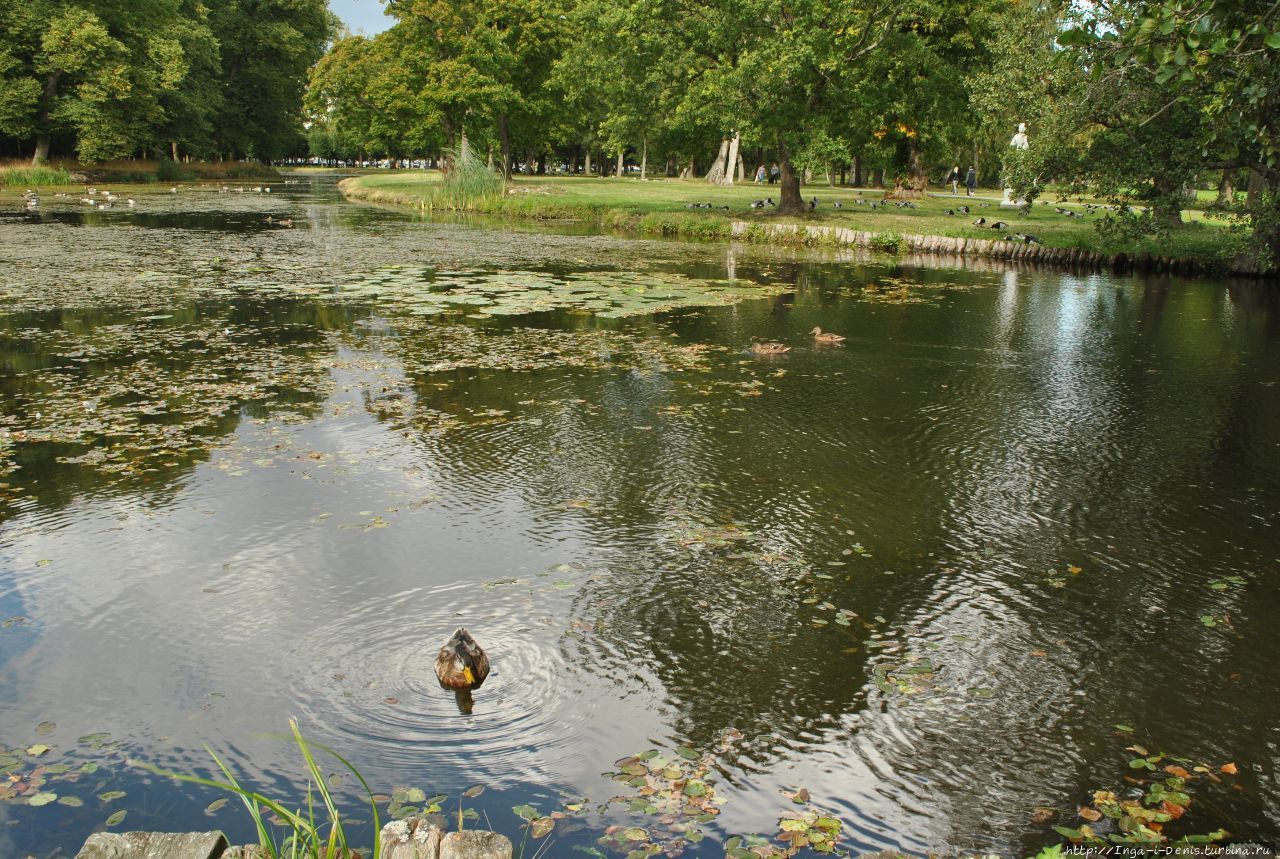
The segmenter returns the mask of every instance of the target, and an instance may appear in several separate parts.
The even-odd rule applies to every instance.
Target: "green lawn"
[[[526,218],[574,218],[647,231],[704,235],[726,235],[729,220],[756,222],[793,221],[841,226],[872,232],[992,239],[1012,233],[1032,233],[1049,246],[1085,249],[1105,253],[1150,253],[1162,256],[1218,261],[1232,257],[1244,238],[1219,220],[1206,220],[1201,210],[1184,212],[1184,226],[1165,237],[1126,241],[1099,235],[1094,226],[1100,215],[1072,218],[1054,211],[1056,206],[1086,214],[1083,202],[1059,203],[1051,193],[1047,205],[1038,203],[1028,216],[998,206],[999,192],[981,188],[976,197],[952,196],[947,189],[937,189],[913,208],[897,208],[891,203],[876,210],[854,203],[858,199],[882,203],[883,192],[877,189],[834,188],[818,184],[802,187],[803,198],[819,200],[816,210],[798,218],[781,218],[769,209],[750,209],[751,201],[771,196],[777,201],[780,187],[744,182],[731,187],[713,186],[698,180],[518,176],[503,199],[479,207],[481,211]],[[374,201],[423,206],[440,180],[437,171],[370,174],[349,181],[345,189],[350,196]],[[1010,226],[997,230],[972,225],[977,217],[1006,222]],[[708,203],[721,208],[689,210],[690,203]],[[957,210],[965,203],[972,208],[967,216]]]

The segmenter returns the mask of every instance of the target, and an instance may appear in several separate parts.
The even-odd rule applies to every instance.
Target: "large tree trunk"
[[[1182,222],[1182,189],[1175,183],[1164,177],[1156,177],[1153,182],[1156,193],[1151,210],[1153,220],[1171,227],[1181,226]]]
[[[1246,207],[1251,211],[1256,211],[1261,201],[1261,196],[1264,189],[1264,178],[1262,173],[1256,170],[1250,169],[1246,195]]]
[[[41,132],[37,135],[36,146],[32,162],[33,166],[42,164],[48,161],[51,143],[51,134],[49,127],[52,119],[53,105],[62,71],[54,71],[46,78],[40,103],[40,112],[39,116]]]
[[[622,178],[624,174],[625,162],[625,148],[620,147],[617,155],[616,168],[616,178]]]
[[[779,149],[781,186],[780,191],[780,200],[778,207],[778,214],[800,214],[804,209],[804,202],[800,194],[800,178],[790,160],[789,153],[786,147],[780,144]]]
[[[584,177],[590,176],[592,170],[591,151],[590,146],[586,146],[585,151],[584,171],[583,173]]]
[[[909,178],[915,180],[927,178],[927,170],[924,164],[923,152],[916,137],[908,138],[908,174]]]
[[[744,181],[746,177],[745,166],[744,160],[740,152],[738,153],[736,161],[736,177],[737,181]]]
[[[470,158],[470,146],[464,125],[460,132],[459,155],[459,160],[465,163]]]
[[[730,143],[729,138],[724,138],[721,143],[719,151],[713,164],[705,178],[707,182],[714,184],[719,184],[723,181],[727,168],[727,160]]]
[[[864,183],[863,168],[862,159],[860,155],[856,155],[853,164],[853,185],[857,187],[862,187]]]
[[[507,113],[500,113],[497,121],[501,154],[503,178],[508,181],[511,179],[511,149],[509,125],[509,119]]]
[[[645,181],[647,177],[647,135],[642,135],[641,171],[640,176],[641,181]]]
[[[1233,206],[1235,203],[1235,170],[1231,169],[1224,169],[1218,187],[1217,205],[1222,206]]]
[[[734,173],[737,168],[739,157],[740,136],[736,131],[730,140],[727,155],[724,161],[723,175],[720,179],[719,184],[731,186],[734,182]]]

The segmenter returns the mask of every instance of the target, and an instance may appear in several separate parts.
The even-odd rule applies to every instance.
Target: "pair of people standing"
[[[976,188],[976,172],[974,166],[971,165],[965,175],[963,180],[966,186],[967,196],[973,196]],[[953,195],[958,194],[958,185],[961,180],[961,175],[959,166],[955,164],[945,180],[952,185]]]
[[[769,184],[775,184],[778,180],[780,171],[778,166],[775,162],[771,167],[767,175]],[[766,168],[762,163],[756,171],[755,178],[756,183],[764,183],[766,180]]]

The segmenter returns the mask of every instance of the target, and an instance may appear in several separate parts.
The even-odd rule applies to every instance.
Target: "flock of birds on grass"
[[[1054,206],[1054,213],[1073,219],[1080,219],[1105,211],[1119,211],[1120,207],[1111,205],[1084,203],[1084,213],[1060,206]],[[1000,219],[989,223],[985,217],[979,216],[972,223],[973,227],[1005,232],[1012,225]],[[1042,244],[1042,240],[1036,235],[1024,232],[1012,232],[1004,235],[1003,240],[1028,244]],[[887,208],[892,204],[886,200],[877,201],[865,199],[859,191],[858,196],[852,201],[853,205],[866,205],[872,210]],[[942,214],[951,217],[973,214],[974,208],[967,204],[943,210]],[[716,209],[726,211],[731,210],[728,205],[716,206],[709,202],[691,202],[686,204],[686,209]],[[754,210],[760,210],[777,207],[772,197],[751,201],[749,207]],[[919,204],[909,200],[891,202],[896,209],[920,209]],[[816,211],[820,204],[819,198],[813,197],[805,205],[809,211]],[[845,201],[837,200],[832,203],[833,209],[844,209]],[[989,203],[978,203],[976,208],[983,209],[988,207]],[[1050,201],[1040,200],[1041,206],[1048,206]]]

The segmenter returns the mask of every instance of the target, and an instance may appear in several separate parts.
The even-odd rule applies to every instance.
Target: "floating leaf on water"
[[[30,796],[27,801],[30,806],[41,806],[49,804],[57,800],[59,796],[53,792],[43,791]]]
[[[624,830],[622,834],[625,839],[631,841],[642,841],[647,840],[649,836],[647,830],[639,827],[631,827]]]
[[[462,792],[463,797],[474,798],[479,796],[484,792],[485,788],[482,784],[475,784]]]
[[[64,774],[70,770],[70,766],[66,764],[55,764],[44,767],[44,771],[48,774]]]
[[[36,726],[35,732],[37,736],[49,736],[56,728],[56,723],[51,721],[43,721]]]
[[[119,810],[108,817],[105,822],[105,826],[112,827],[119,825],[125,818],[127,814],[127,810]]]
[[[125,791],[113,790],[115,791],[107,791],[97,795],[100,800],[104,802],[110,802],[128,795]]]
[[[208,814],[212,814],[218,811],[226,805],[228,801],[227,798],[219,798],[208,804],[204,810]]]
[[[550,817],[541,817],[532,821],[530,828],[531,835],[536,839],[542,838],[549,834],[553,829],[555,825],[555,820]]]
[[[512,811],[518,816],[527,821],[532,821],[538,817],[538,812],[533,806],[525,804],[513,807]]]
[[[42,756],[50,751],[50,747],[45,744],[34,744],[27,748],[26,752],[29,756],[36,757]]]
[[[99,732],[84,735],[78,738],[79,743],[88,745],[95,749],[99,749],[110,740],[111,734],[106,732]]]
[[[404,791],[405,799],[401,800],[402,802],[421,803],[426,801],[426,795],[424,790],[417,788],[411,788]]]
[[[696,760],[699,758],[699,754],[695,750],[688,746],[681,746],[675,751],[679,756],[688,760]]]
[[[59,796],[58,801],[57,799],[58,804],[69,807],[82,807],[84,804],[83,800],[78,797],[70,795]]]

